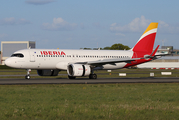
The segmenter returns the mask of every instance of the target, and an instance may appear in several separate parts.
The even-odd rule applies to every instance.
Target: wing
[[[106,59],[94,61],[81,62],[77,62],[74,64],[81,64],[94,65],[95,66],[109,64],[118,63],[122,62],[131,63],[131,61],[134,61],[141,58],[134,58],[136,59],[132,58],[124,58],[122,59]]]

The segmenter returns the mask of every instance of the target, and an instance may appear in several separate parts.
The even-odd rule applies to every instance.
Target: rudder
[[[150,23],[150,24],[143,34],[142,35],[136,44],[132,49],[132,51],[137,52],[142,52],[147,54],[151,54],[152,53],[154,44],[157,31],[158,23]]]

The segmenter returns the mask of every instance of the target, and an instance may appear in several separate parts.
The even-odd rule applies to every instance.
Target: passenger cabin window
[[[23,58],[24,56],[24,55],[20,53],[15,53],[17,54],[12,54],[11,57],[19,57]]]

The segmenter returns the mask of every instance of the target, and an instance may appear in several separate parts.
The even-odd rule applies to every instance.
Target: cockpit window
[[[20,58],[24,57],[24,55],[20,53],[15,53],[17,54],[12,54],[11,57],[22,57]]]

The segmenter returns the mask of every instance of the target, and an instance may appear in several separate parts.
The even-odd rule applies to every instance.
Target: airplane
[[[132,49],[128,50],[80,50],[58,49],[26,49],[17,51],[13,53],[10,57],[5,60],[5,65],[15,68],[25,69],[27,70],[27,74],[24,79],[30,79],[30,73],[31,69],[37,70],[38,75],[43,76],[58,76],[58,73],[63,70],[67,71],[68,77],[70,79],[75,79],[76,77],[89,76],[89,79],[97,79],[97,75],[93,72],[96,70],[110,70],[115,69],[126,68],[147,62],[159,58],[157,57],[161,55],[155,55],[159,47],[159,44],[157,47],[153,52],[153,48],[157,31],[158,23],[152,22],[145,31]]]

